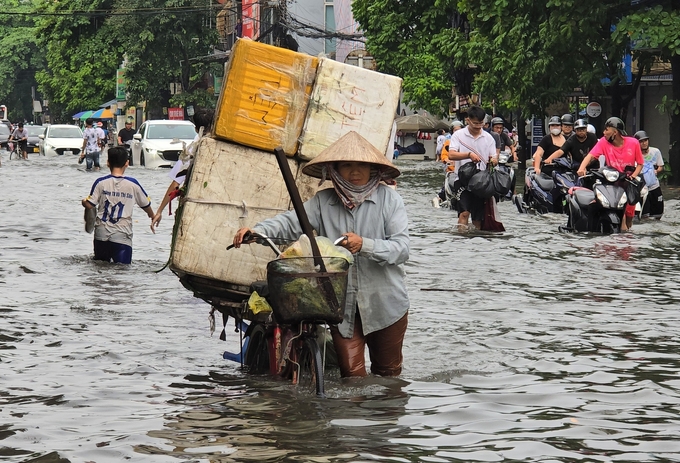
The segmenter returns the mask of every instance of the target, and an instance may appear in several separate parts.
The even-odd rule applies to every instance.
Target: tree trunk
[[[680,185],[680,114],[674,111],[670,110],[671,120],[669,127],[670,142],[669,159],[672,176],[669,182],[674,185]],[[675,55],[670,58],[671,66],[671,72],[674,77],[672,83],[672,99],[677,102],[680,101],[680,56]]]

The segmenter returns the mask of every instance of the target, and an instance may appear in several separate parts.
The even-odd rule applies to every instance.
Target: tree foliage
[[[604,95],[603,79],[607,79],[610,87],[625,81],[621,63],[627,45],[612,39],[611,31],[630,0],[606,0],[595,4],[573,0],[548,0],[541,2],[530,0],[415,0],[395,2],[384,0],[354,0],[353,11],[367,38],[368,49],[375,56],[381,70],[394,73],[404,78],[404,95],[417,106],[438,112],[449,103],[451,86],[456,85],[459,93],[468,93],[468,76],[474,74],[473,90],[482,94],[483,101],[495,100],[505,106],[522,109],[525,115],[543,113],[546,107],[580,88],[587,94]]]
[[[125,60],[127,83],[128,103],[133,105],[146,100],[148,110],[156,117],[161,117],[160,107],[167,106],[170,96],[170,83],[179,82],[186,93],[200,88],[201,100],[205,100],[205,87],[201,78],[207,68],[207,64],[193,64],[189,59],[209,54],[217,39],[216,31],[207,22],[210,13],[208,0],[105,0],[57,2],[50,0],[38,0],[37,11],[53,13],[53,16],[40,16],[37,32],[39,43],[47,52],[47,67],[36,74],[42,90],[49,96],[52,113],[60,113],[62,119],[79,110],[97,108],[102,102],[115,98],[116,70]]]
[[[34,77],[38,69],[45,68],[45,57],[35,38],[35,25],[31,15],[32,7],[30,3],[13,0],[4,0],[2,6],[5,12],[11,11],[16,14],[0,14],[0,83],[0,103],[9,107],[9,120],[32,120],[32,88],[38,86]]]
[[[671,2],[665,4],[635,11],[621,20],[617,27],[616,38],[622,42],[630,43],[635,54],[640,56],[653,55],[664,61],[670,62],[673,76],[680,76],[680,5]],[[670,115],[670,144],[669,159],[672,171],[676,173],[672,178],[673,184],[680,185],[680,154],[680,79],[674,78],[672,88],[672,99],[664,98],[660,110]]]

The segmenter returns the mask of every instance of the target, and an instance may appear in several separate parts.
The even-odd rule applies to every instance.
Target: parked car
[[[189,121],[165,120],[150,120],[144,122],[140,127],[138,133],[134,135],[131,146],[132,154],[132,160],[131,165],[144,166],[148,168],[171,167],[176,163],[182,151],[182,142],[188,144],[192,142],[196,135],[195,127],[193,123]]]
[[[7,142],[9,138],[11,135],[9,128],[4,124],[0,124],[0,149],[8,150],[7,149]]]
[[[44,134],[46,128],[44,126],[32,125],[28,125],[24,127],[28,130],[27,151],[29,153],[39,153],[40,151],[39,147],[40,141],[39,135]]]
[[[40,135],[39,153],[46,156],[69,155],[79,155],[83,144],[83,134],[81,129],[75,125],[59,124],[47,126],[44,134]]]

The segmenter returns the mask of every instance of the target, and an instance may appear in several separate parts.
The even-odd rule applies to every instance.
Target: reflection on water
[[[139,462],[340,461],[574,461],[680,461],[680,412],[678,280],[678,201],[668,201],[663,221],[635,224],[633,233],[613,236],[587,236],[556,233],[564,217],[519,215],[507,201],[498,205],[506,233],[457,232],[452,211],[431,208],[430,202],[444,178],[432,162],[403,162],[399,190],[405,199],[411,223],[412,253],[407,268],[412,307],[406,341],[403,377],[341,380],[335,372],[328,372],[327,398],[323,401],[267,376],[247,375],[221,357],[222,350],[237,350],[238,335],[227,325],[228,343],[209,335],[206,304],[192,297],[168,270],[156,274],[168,258],[171,218],[165,217],[157,235],[150,234],[147,216],[136,210],[133,264],[128,267],[91,262],[91,236],[84,233],[80,200],[97,176],[85,172],[70,158],[9,161],[5,155],[0,173],[4,187],[0,239],[0,460],[11,462]],[[132,168],[127,173],[138,178],[157,205],[167,186],[166,172]]]

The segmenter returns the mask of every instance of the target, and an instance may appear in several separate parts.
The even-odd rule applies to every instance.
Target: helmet
[[[548,126],[553,125],[561,125],[562,123],[559,116],[552,116],[549,121],[548,124]]]
[[[498,125],[498,124],[502,124],[503,126],[504,122],[503,119],[499,117],[493,117],[491,121],[491,126]]]
[[[574,124],[574,119],[572,114],[564,114],[561,118],[561,124],[570,126]]]
[[[579,119],[575,122],[574,127],[574,129],[585,128],[587,129],[587,125],[588,125],[584,119]]]
[[[649,139],[649,137],[644,130],[637,131],[634,135],[635,138],[640,141]]]
[[[619,131],[622,136],[628,135],[626,134],[624,122],[619,118],[617,117],[610,117],[605,123],[605,128],[608,127],[612,127]]]
[[[594,126],[592,124],[588,124],[587,127],[587,131],[590,133],[596,134],[596,130]]]

